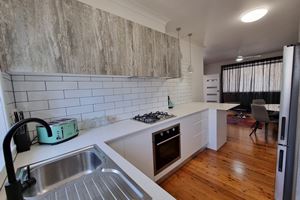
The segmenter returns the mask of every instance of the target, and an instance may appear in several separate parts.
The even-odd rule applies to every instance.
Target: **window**
[[[281,77],[282,71],[282,57],[275,57],[262,60],[252,61],[248,62],[222,66],[221,78],[221,82],[220,101],[225,102],[238,103],[243,108],[250,111],[250,105],[253,99],[264,99],[267,103],[272,104],[279,104],[280,102]]]
[[[231,67],[225,68],[223,71],[223,93],[230,92],[279,92],[280,90],[281,81],[282,61],[278,59],[278,62],[261,62]]]

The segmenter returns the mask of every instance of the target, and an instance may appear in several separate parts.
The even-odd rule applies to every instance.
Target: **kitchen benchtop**
[[[239,104],[225,104],[211,103],[194,102],[186,104],[178,105],[174,108],[167,111],[177,116],[154,124],[147,124],[129,119],[114,123],[109,125],[80,132],[79,136],[71,140],[54,146],[44,145],[33,145],[30,151],[18,154],[15,163],[15,170],[19,167],[47,159],[91,145],[96,144],[139,185],[154,199],[174,199],[171,195],[164,190],[158,185],[140,171],[105,143],[107,142],[127,135],[129,135],[167,122],[209,109],[224,110],[228,110],[238,105]],[[0,199],[5,199],[5,192],[3,187],[0,193]]]

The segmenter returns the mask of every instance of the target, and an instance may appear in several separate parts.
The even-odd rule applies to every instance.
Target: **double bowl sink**
[[[82,200],[99,199],[143,199],[147,200],[152,198],[139,186],[115,163],[97,146],[94,145],[47,160],[17,169],[17,176],[19,180],[24,181],[28,179],[28,175],[36,179],[36,183],[23,192],[24,199],[39,199],[48,200],[53,199],[60,200],[65,199],[74,200],[78,199]]]

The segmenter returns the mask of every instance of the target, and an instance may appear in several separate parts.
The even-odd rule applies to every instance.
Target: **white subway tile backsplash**
[[[93,106],[91,105],[86,105],[86,106],[70,107],[67,108],[67,115],[70,115],[79,114],[93,112]]]
[[[78,85],[79,89],[91,89],[102,88],[102,82],[78,82]]]
[[[158,88],[156,87],[148,87],[147,89],[146,87],[146,92],[158,92]]]
[[[79,106],[80,104],[80,102],[78,98],[73,98],[75,99],[65,99],[53,100],[49,100],[49,105],[50,109],[57,108],[70,107],[75,106]]]
[[[148,98],[152,97],[152,93],[140,93],[138,94],[139,98]]]
[[[62,79],[62,77],[60,76],[48,76],[44,75],[34,76],[27,75],[26,77],[25,75],[25,80],[28,81],[61,81]]]
[[[156,97],[152,97],[154,98],[148,98],[146,102],[149,103],[154,103],[158,102],[158,98]]]
[[[122,82],[103,82],[103,88],[118,88],[122,87]]]
[[[118,114],[117,119],[119,120],[123,120],[132,118],[134,116],[131,112],[129,113]]]
[[[114,103],[104,103],[102,104],[95,104],[94,107],[94,111],[99,111],[111,109],[115,108],[115,107]]]
[[[132,100],[132,105],[139,105],[147,103],[146,102],[146,98],[140,98],[142,99],[138,99]]]
[[[16,103],[17,108],[22,111],[30,111],[43,110],[48,109],[48,102],[46,101],[34,101],[30,102],[24,102]]]
[[[63,76],[63,81],[90,81],[91,79],[92,78],[88,75],[84,76]]]
[[[98,97],[90,97],[80,98],[80,104],[83,105],[88,105],[95,104],[104,103],[104,97],[100,96]]]
[[[136,87],[138,86],[138,82],[130,82],[126,81],[128,82],[123,82],[123,87],[127,87],[131,88]]]
[[[100,96],[109,95],[113,95],[113,89],[93,89],[92,91],[92,95],[95,96]]]
[[[161,96],[163,97],[159,97],[159,101],[162,102],[167,102],[168,100],[167,96]]]
[[[146,109],[150,109],[154,106],[153,105],[152,103],[147,103],[145,104],[139,105],[139,109],[141,110]]]
[[[82,114],[82,120],[92,119],[95,118],[99,118],[105,116],[105,112],[103,111],[99,111],[95,112]]]
[[[136,99],[140,96],[137,94],[125,94],[124,96],[123,94],[123,99],[126,100],[131,100]]]
[[[16,102],[21,102],[28,101],[27,94],[26,92],[16,92],[14,93],[15,95]]]
[[[153,92],[155,93],[151,93],[151,97],[160,97],[164,95],[163,93],[157,92]]]
[[[65,90],[64,93],[65,94],[65,98],[70,98],[81,97],[85,97],[92,96],[92,91],[90,90]]]
[[[25,76],[23,75],[12,75],[12,80],[15,81],[24,81],[25,80]]]
[[[46,82],[47,91],[48,90],[61,90],[72,89],[76,89],[78,88],[77,83],[78,82]]]
[[[152,85],[151,82],[138,82],[138,87],[148,87]]]
[[[25,81],[27,82],[23,81],[14,81],[13,83],[13,87],[15,92],[20,91],[44,91],[45,89],[45,82],[35,82]]]
[[[122,101],[114,102],[115,106],[115,108],[125,107],[133,105],[131,104],[133,103],[129,100],[125,100],[127,101]]]
[[[61,108],[59,109],[44,110],[38,111],[34,111],[30,112],[31,117],[35,117],[44,119],[48,119],[62,117],[66,117],[66,112],[65,108]]]
[[[92,75],[91,80],[92,81],[103,81],[101,82],[107,81],[112,82],[112,78],[110,77],[93,77]]]
[[[120,94],[127,94],[131,93],[131,89],[129,88],[115,88],[117,89],[113,89],[113,92],[115,95]]]
[[[115,82],[117,82],[128,81],[128,77],[114,77],[111,79]]]
[[[167,110],[167,96],[169,95],[176,104],[185,103],[192,101],[191,75],[183,70],[183,78],[169,80],[161,79],[114,77],[108,77],[88,75],[56,75],[20,75],[20,74],[12,76],[8,75],[5,96],[7,96],[8,101],[7,107],[13,109],[15,100],[18,109],[23,110],[30,116],[43,118],[49,120],[64,117],[71,117],[75,118],[79,121],[97,118],[103,118],[103,124],[107,123],[108,118],[114,118],[108,121],[112,121],[132,118],[135,114],[141,114],[152,111],[163,110]],[[15,99],[13,95],[12,81],[15,88]]]
[[[130,112],[138,111],[139,110],[139,106],[137,104],[136,106],[126,107],[124,108],[124,112],[127,112],[125,113]]]
[[[73,118],[77,119],[78,122],[82,121],[82,117],[81,114],[77,114],[79,115],[68,115],[65,117],[69,118]]]
[[[151,85],[156,87],[160,87],[163,86],[163,82],[161,81],[155,81],[151,82]]]
[[[34,91],[30,92],[26,92],[28,93],[28,99],[29,101],[42,100],[60,99],[61,99],[65,98],[64,97],[63,91]]]
[[[105,112],[107,116],[113,116],[124,113],[124,109],[122,108],[117,108],[119,109],[106,110]]]
[[[105,96],[104,99],[105,97],[105,102],[112,102],[119,101],[123,100],[123,96],[121,95],[113,95],[109,96]]]
[[[139,88],[131,88],[131,92],[134,93],[143,93],[147,90],[146,89],[141,87]]]

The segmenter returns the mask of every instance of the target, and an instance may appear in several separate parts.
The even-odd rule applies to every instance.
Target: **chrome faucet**
[[[28,173],[27,180],[22,183],[21,182],[21,181],[16,179],[16,176],[13,161],[11,150],[11,141],[18,128],[19,128],[25,124],[30,122],[34,122],[42,124],[46,129],[48,134],[48,138],[52,136],[52,132],[50,127],[47,122],[41,119],[37,118],[27,118],[17,123],[9,130],[4,139],[3,144],[3,150],[8,180],[8,182],[5,186],[6,196],[7,194],[7,200],[23,200],[23,194],[22,194],[25,189],[36,183],[36,180],[32,177],[30,175],[30,170],[28,166]]]

